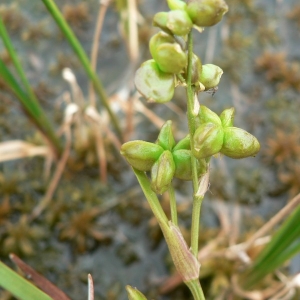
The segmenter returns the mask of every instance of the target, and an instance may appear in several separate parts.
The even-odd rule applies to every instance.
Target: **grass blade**
[[[48,140],[56,153],[60,155],[61,149],[61,145],[60,141],[57,137],[47,117],[38,102],[33,99],[25,93],[19,85],[17,81],[8,69],[2,60],[0,58],[0,78],[3,82],[9,89],[18,99],[22,105],[23,108],[30,118]]]
[[[4,24],[0,15],[0,35],[7,50],[10,56],[23,84],[26,89],[28,94],[29,94],[31,99],[37,102],[38,102],[34,94],[28,81],[24,71],[18,58],[18,56],[15,51]]]
[[[111,109],[109,105],[107,96],[105,91],[100,80],[96,74],[92,69],[89,59],[81,45],[73,32],[70,27],[67,23],[53,0],[42,0],[48,10],[56,22],[59,27],[66,37],[84,68],[88,76],[92,82],[97,93],[99,97],[110,116],[112,122],[119,136],[122,137],[122,132],[120,127],[119,122],[116,116]]]
[[[31,283],[18,274],[1,262],[0,263],[0,286],[11,293],[19,299],[24,300],[51,300],[52,298],[40,290]]]
[[[244,287],[249,288],[258,283],[261,279],[274,270],[285,263],[289,259],[300,251],[299,235],[300,237],[300,225],[299,221],[300,217],[300,206],[298,206],[288,219],[283,223],[279,229],[274,235],[269,243],[256,258],[251,268],[243,275],[242,280]]]

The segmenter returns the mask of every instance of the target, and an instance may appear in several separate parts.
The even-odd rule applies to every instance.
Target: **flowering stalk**
[[[121,153],[132,167],[163,233],[176,269],[190,290],[195,300],[201,300],[205,299],[199,280],[200,265],[197,259],[201,205],[209,184],[209,163],[212,156],[219,153],[237,159],[255,155],[259,149],[259,144],[255,137],[243,130],[233,126],[234,114],[234,108],[224,110],[219,116],[208,108],[199,104],[197,96],[201,91],[217,88],[223,71],[217,66],[210,64],[202,65],[201,59],[193,52],[193,40],[192,27],[205,26],[211,26],[219,22],[228,9],[224,0],[191,0],[187,2],[180,0],[167,0],[171,12],[158,12],[154,17],[153,24],[163,30],[151,38],[149,46],[153,59],[144,62],[136,72],[135,81],[136,88],[149,102],[164,103],[171,100],[176,86],[181,85],[186,88],[187,100],[187,114],[189,134],[176,144],[172,131],[172,121],[167,121],[162,127],[155,143],[151,143],[137,140],[126,143],[121,147]],[[174,177],[184,180],[193,181],[193,202],[191,236],[191,248],[188,247],[178,227],[176,201],[172,183]],[[169,191],[171,218],[169,222],[156,195],[162,193]]]

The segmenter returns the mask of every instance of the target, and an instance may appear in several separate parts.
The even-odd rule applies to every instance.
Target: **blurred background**
[[[96,299],[127,299],[125,284],[136,286],[151,299],[191,299],[188,290],[174,279],[174,269],[158,225],[153,217],[134,175],[119,153],[120,141],[105,110],[90,87],[90,82],[78,58],[41,1],[19,0],[1,0],[0,15],[34,92],[40,104],[63,147],[63,159],[56,160],[49,150],[49,145],[16,98],[0,81],[0,259],[10,265],[8,254],[13,252],[67,293],[71,299],[85,299],[87,294],[87,273],[93,274]],[[300,5],[297,0],[244,0],[227,0],[229,11],[218,25],[204,30],[201,34],[195,31],[195,53],[202,59],[202,63],[215,63],[225,71],[216,94],[200,93],[200,102],[219,114],[224,108],[235,107],[235,125],[248,131],[257,137],[261,144],[261,151],[256,157],[239,160],[220,157],[212,159],[210,187],[203,205],[200,238],[200,248],[223,233],[225,245],[232,245],[244,241],[300,191],[300,127],[299,123],[300,97]],[[168,10],[165,1],[126,0],[104,1],[88,0],[61,0],[55,2],[88,55],[98,46],[96,70],[108,96],[111,109],[116,113],[126,140],[139,139],[154,142],[164,121],[172,119],[174,135],[177,141],[186,135],[187,129],[185,114],[186,102],[184,89],[178,87],[173,101],[165,105],[149,104],[135,91],[133,83],[134,72],[144,60],[149,59],[148,40],[159,29],[152,27],[152,17],[156,12]],[[235,267],[233,263],[216,259],[202,282],[209,299],[242,299],[238,298],[216,298],[222,291],[230,291],[230,277]],[[175,181],[181,229],[188,241],[191,209],[191,183]],[[0,58],[14,75],[11,58],[0,40]],[[287,275],[300,271],[300,259],[296,257],[286,268]],[[95,28],[104,19],[100,37],[94,37]],[[0,291],[0,300],[12,299],[6,291]],[[163,196],[161,200],[164,207],[168,208],[168,198]]]

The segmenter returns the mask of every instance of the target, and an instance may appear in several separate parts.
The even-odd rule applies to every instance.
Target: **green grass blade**
[[[3,81],[3,82],[18,99],[22,105],[25,111],[34,123],[41,131],[44,135],[49,141],[58,155],[61,151],[61,145],[60,141],[56,135],[47,117],[37,101],[34,100],[23,91],[14,77],[8,69],[2,60],[0,58],[0,77]]]
[[[28,81],[24,71],[18,58],[18,56],[15,51],[4,24],[0,15],[0,35],[7,50],[19,75],[22,82],[28,93],[33,101],[37,101],[37,100]]]
[[[92,69],[90,62],[84,50],[73,32],[67,23],[53,0],[42,0],[48,10],[56,22],[59,27],[66,37],[84,68],[88,76],[92,82],[97,93],[104,106],[108,112],[110,116],[112,122],[119,136],[122,137],[122,132],[120,127],[119,122],[116,116],[111,109],[108,102],[108,98],[102,84],[100,80],[96,74]]]
[[[51,300],[52,298],[40,290],[35,286],[31,283],[18,274],[1,262],[0,263],[0,286],[6,290],[7,290],[12,294],[19,299],[24,300]]]
[[[242,277],[243,286],[247,288],[251,287],[257,283],[264,277],[268,274],[276,269],[283,264],[294,255],[298,253],[300,249],[299,241],[300,231],[300,206],[295,209],[295,210],[289,217],[281,226],[277,232],[275,233],[270,242],[257,257],[253,263],[252,267],[245,273]]]

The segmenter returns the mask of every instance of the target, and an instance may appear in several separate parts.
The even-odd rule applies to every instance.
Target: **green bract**
[[[228,10],[228,6],[224,0],[189,0],[186,9],[188,13],[194,24],[201,27],[212,26],[220,22],[223,16]]]
[[[208,123],[212,123],[218,125],[222,125],[220,118],[218,115],[207,107],[203,105],[200,106],[199,116],[200,124]]]
[[[176,10],[180,9],[182,10],[186,9],[187,6],[185,2],[180,0],[167,0],[168,5],[171,11],[172,10]]]
[[[200,82],[204,85],[206,90],[216,87],[219,83],[222,75],[223,74],[223,70],[219,67],[215,65],[211,64],[204,64],[206,65],[202,65],[202,72],[200,78]]]
[[[173,151],[173,157],[175,164],[175,172],[174,177],[178,178],[182,180],[192,180],[192,176],[191,157],[191,151],[189,150],[180,149],[180,150]],[[203,159],[196,161],[197,167],[197,173],[198,177],[206,172],[206,161]]]
[[[230,127],[234,126],[233,125],[234,120],[234,116],[235,110],[233,106],[232,108],[226,109],[221,113],[220,117],[222,124],[223,128]]]
[[[194,139],[194,147],[193,152],[195,156],[199,159],[206,158],[218,153],[221,149],[223,144],[224,133],[222,127],[213,123],[204,123],[206,124],[201,124],[195,132],[193,139]]]
[[[169,150],[170,152],[173,148],[175,144],[175,142],[172,131],[172,121],[170,120],[168,120],[162,127],[159,134],[156,144],[160,145],[164,150]]]
[[[128,298],[130,300],[147,300],[147,299],[140,291],[135,288],[132,287],[128,285],[126,287]]]
[[[175,165],[172,154],[170,151],[167,150],[163,152],[159,158],[154,164],[151,169],[151,186],[152,190],[158,194],[161,194],[168,190],[168,188],[169,188],[175,172]]]
[[[136,141],[131,141],[124,144],[121,147],[120,153],[123,155],[130,165],[138,170],[143,171],[149,171],[153,165],[158,159],[164,150],[162,147],[156,144],[144,141],[138,140],[134,140]]]
[[[220,152],[225,155],[232,158],[238,159],[256,155],[260,149],[260,145],[257,139],[252,135],[246,131],[242,129],[234,127],[229,127],[224,129],[224,140],[222,148]]]
[[[162,72],[159,68],[157,64],[154,60],[149,60],[144,63],[141,66],[136,72],[135,77],[135,85],[137,89],[147,100],[152,102],[163,103],[167,102],[171,100],[174,94],[175,86],[175,80],[173,75]]]

